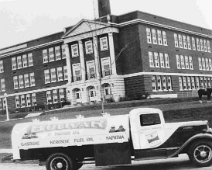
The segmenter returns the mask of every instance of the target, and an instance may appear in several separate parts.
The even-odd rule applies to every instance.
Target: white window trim
[[[72,57],[78,57],[79,55],[79,53],[78,44],[75,44],[71,45],[71,51]],[[76,50],[76,51],[75,52],[75,50]]]

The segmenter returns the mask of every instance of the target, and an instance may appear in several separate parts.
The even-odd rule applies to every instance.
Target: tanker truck
[[[38,120],[30,122],[17,124],[13,128],[11,136],[12,140],[13,160],[38,160],[45,163],[47,170],[75,170],[81,167],[85,159],[94,160],[96,166],[120,165],[127,164],[131,164],[132,160],[151,160],[161,158],[169,158],[176,157],[180,154],[187,154],[194,165],[203,167],[212,165],[212,132],[208,125],[208,121],[198,121],[176,122],[169,123],[165,122],[163,114],[160,109],[152,108],[138,108],[130,111],[129,114],[117,115],[103,114],[100,116],[84,118],[82,115],[72,119],[63,119],[59,120],[55,118],[48,121],[40,121]]]

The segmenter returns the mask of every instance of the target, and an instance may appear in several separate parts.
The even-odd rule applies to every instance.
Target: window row
[[[66,57],[65,51],[65,47],[63,44],[62,46],[60,45],[57,46],[48,48],[49,49],[43,49],[42,52],[43,59],[43,63],[46,63],[56,61],[63,59],[67,58]]]
[[[27,53],[29,54],[25,54],[21,56],[13,57],[11,58],[12,66],[12,70],[20,69],[33,66],[33,57],[32,53]]]
[[[3,60],[0,60],[0,73],[3,73],[4,71]]]
[[[14,89],[21,89],[35,86],[35,76],[33,71],[32,73],[24,74],[25,75],[14,76],[13,79],[14,85]]]
[[[201,57],[203,58],[199,57],[198,56],[199,70],[208,71],[212,71],[212,62],[211,58],[205,58]]]
[[[212,81],[212,77],[206,77],[190,76],[182,76],[180,77],[179,78],[179,89],[180,91],[187,90],[192,90],[196,89],[203,88],[211,87]]]
[[[0,98],[0,110],[5,110],[6,108],[6,103],[5,98]]]
[[[148,52],[149,60],[149,64],[151,68],[170,68],[169,59],[169,55],[166,53],[150,52]]]
[[[87,40],[89,41],[85,41],[85,53],[88,54],[92,54],[94,50],[93,48],[96,48],[93,45],[93,41],[91,40]],[[99,39],[100,43],[100,50],[103,51],[108,50],[108,39],[105,35],[105,37],[102,37]],[[71,51],[72,57],[78,57],[79,55],[79,48],[77,43],[72,45],[71,46]]]
[[[165,31],[157,30],[159,29],[154,29],[146,28],[147,39],[147,43],[151,44],[155,44],[167,46],[168,45],[167,42],[167,36]]]
[[[172,91],[172,81],[171,76],[164,76],[156,75],[154,76],[153,74],[152,79],[152,91]]]
[[[174,33],[174,35],[175,47],[187,49],[191,50],[195,50],[199,51],[208,52],[210,53],[211,52],[210,41],[208,40],[196,38],[184,35]]]
[[[53,104],[63,102],[65,101],[66,90],[63,88],[62,89],[58,89],[50,90],[46,92],[46,100],[47,104]]]
[[[192,56],[186,56],[180,55],[176,55],[177,70],[178,69],[186,69],[193,70],[193,61]]]
[[[30,94],[26,94],[15,96],[15,102],[16,108],[23,108],[35,106],[37,105],[36,97],[36,93],[28,93]]]
[[[5,79],[3,78],[1,78],[0,81],[0,91],[3,92],[5,91],[6,87],[5,83]]]
[[[64,67],[60,67],[48,69],[44,70],[44,74],[45,84],[56,82],[65,81],[63,80],[68,80],[67,67],[68,66],[62,66]]]

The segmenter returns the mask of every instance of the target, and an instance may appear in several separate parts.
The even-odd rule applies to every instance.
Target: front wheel
[[[46,163],[46,169],[49,170],[74,170],[73,162],[71,158],[67,155],[63,153],[56,153],[51,155],[50,155],[47,160]]]
[[[198,141],[193,144],[192,145],[189,150],[189,157],[192,162],[197,166],[202,167],[206,167],[211,165],[212,163],[212,142],[204,140],[200,141]]]

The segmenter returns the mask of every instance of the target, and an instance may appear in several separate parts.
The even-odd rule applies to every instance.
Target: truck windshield
[[[141,126],[145,126],[156,125],[161,123],[161,121],[158,113],[152,113],[148,114],[141,114],[140,117],[140,122]]]

